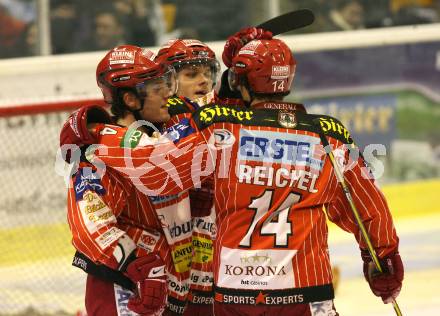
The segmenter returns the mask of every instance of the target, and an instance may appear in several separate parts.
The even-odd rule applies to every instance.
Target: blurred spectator
[[[332,5],[329,1],[325,0],[280,0],[281,12],[283,13],[295,10],[304,9],[308,9],[313,12],[315,16],[315,20],[313,24],[301,29],[292,31],[285,34],[312,33],[328,31],[325,29],[328,22],[328,15]]]
[[[17,45],[19,41],[21,35],[25,28],[25,23],[11,16],[6,8],[0,5],[0,58],[8,58],[13,57],[17,55]]]
[[[181,34],[177,34],[181,38],[186,37],[193,38],[197,38],[202,41],[208,41],[223,40],[243,27],[250,25],[249,11],[248,6],[252,4],[252,1],[218,0],[206,0],[202,2],[195,0],[173,0],[166,3],[174,2],[177,8],[175,24],[176,29],[181,30]],[[182,34],[184,30],[185,34]]]
[[[38,27],[35,22],[27,23],[24,30],[19,38],[17,45],[16,55],[13,57],[24,57],[35,56],[39,55],[39,50]]]
[[[366,0],[363,0],[364,7],[365,11],[364,13],[365,19],[365,28],[369,28],[386,27],[392,26],[393,22],[392,21],[392,13],[391,13],[389,0],[375,0],[374,2]]]
[[[124,30],[123,38],[127,42],[139,46],[152,46],[157,44],[157,26],[164,22],[160,21],[162,17],[156,17],[157,14],[155,4],[161,2],[154,0],[99,0],[94,2],[95,10],[94,8],[95,15],[104,11],[108,12],[113,10],[112,14],[114,14],[119,22],[118,24],[122,26]]]
[[[425,6],[421,6],[413,4],[408,5],[402,5],[394,12],[393,17],[393,25],[406,25],[421,24],[434,23],[439,22],[439,18],[438,13],[434,5]]]
[[[27,56],[35,56],[39,54],[39,36],[38,27],[36,23],[31,22],[27,24],[24,34],[25,50]]]
[[[25,23],[35,22],[36,18],[36,0],[0,0],[0,5],[7,9],[11,16]]]
[[[123,44],[131,44],[127,39],[125,29],[122,23],[122,18],[111,8],[105,9],[103,8],[96,13],[94,17],[93,30],[90,40],[86,48],[87,51],[93,51],[108,50],[116,46]]]
[[[52,50],[52,54],[57,54],[70,53],[74,51],[76,29],[78,29],[78,17],[77,6],[72,0],[51,0],[50,3],[51,34]]]
[[[357,29],[361,29],[365,27],[364,22],[365,19],[364,14],[364,8],[363,3],[359,0],[336,0],[331,2],[331,8],[329,13],[323,24],[323,31],[355,30]]]
[[[154,11],[154,4],[152,1],[144,0],[113,0],[113,6],[115,10],[119,15],[126,30],[126,38],[131,43],[138,46],[152,46],[156,44],[156,33],[153,25],[158,23],[153,23],[156,18]]]
[[[248,0],[237,1],[231,0],[207,0],[203,1],[185,0],[49,0],[50,8],[52,53],[57,54],[96,50],[105,50],[122,43],[129,43],[141,46],[150,46],[162,44],[168,37],[177,38],[198,38],[204,41],[223,40],[241,28],[261,22],[262,11],[267,5],[267,0],[252,1]],[[440,0],[320,0],[279,0],[281,13],[308,7],[315,13],[315,22],[311,26],[290,32],[292,34],[342,30],[350,30],[366,28],[439,22]],[[0,0],[0,58],[36,55],[38,43],[36,39],[36,5],[39,0]]]
[[[281,12],[286,12],[302,8],[309,8],[315,13],[315,22],[306,28],[290,32],[290,34],[300,33],[309,33],[340,30],[349,30],[367,28],[387,27],[397,25],[402,25],[432,23],[439,22],[440,6],[440,0],[377,0],[373,1],[367,0],[338,0],[334,1],[318,0],[280,0]]]
[[[163,44],[169,40],[177,38],[198,38],[198,33],[196,29],[188,23],[177,23],[177,16],[178,10],[176,0],[162,0],[162,7],[164,23],[165,28],[164,31],[165,33],[161,39],[159,39],[159,44]],[[179,14],[179,20],[181,17],[181,11]]]
[[[106,50],[121,44],[129,43],[141,46],[152,46],[156,44],[156,32],[161,23],[156,21],[162,17],[157,14],[159,0],[97,0],[92,3],[86,0],[51,0],[51,20],[53,52],[55,54],[87,51]]]
[[[156,35],[156,45],[162,45],[165,41],[166,26],[165,24],[164,11],[163,7],[162,0],[144,0],[148,3],[149,12],[148,16],[149,18],[149,22],[152,28]]]

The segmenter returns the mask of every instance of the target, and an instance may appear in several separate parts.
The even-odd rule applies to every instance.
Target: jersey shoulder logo
[[[165,134],[169,139],[175,143],[179,141],[181,139],[190,135],[195,132],[195,131],[190,124],[189,119],[185,118],[178,123],[172,126],[167,129]]]
[[[167,100],[167,105],[170,116],[174,116],[180,114],[193,112],[186,102],[180,98],[178,97],[172,97]]]
[[[330,116],[322,115],[311,115],[314,123],[319,125],[322,131],[325,134],[338,140],[346,144],[355,144],[347,128],[337,119]]]
[[[294,128],[297,126],[297,122],[295,114],[292,112],[279,111],[278,114],[278,121],[280,125],[286,128]]]
[[[77,173],[74,182],[74,188],[77,201],[82,200],[85,192],[88,191],[96,192],[99,195],[103,195],[107,192],[104,187],[101,183],[101,179],[97,173],[92,171],[92,167],[88,168],[89,167],[82,167]]]
[[[197,111],[193,115],[195,121],[198,127],[202,129],[207,127],[212,124],[219,122],[225,122],[248,125],[252,121],[254,117],[254,111],[245,107],[234,106],[234,107],[229,106],[225,105],[214,104],[202,107]]]
[[[235,137],[232,132],[226,129],[214,129],[213,132],[213,137],[210,138],[209,143],[213,142],[214,146],[219,147],[217,148],[232,146],[235,142],[236,141]]]

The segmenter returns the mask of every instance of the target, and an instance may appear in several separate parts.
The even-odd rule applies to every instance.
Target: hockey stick
[[[307,9],[302,9],[300,10],[292,11],[282,15],[275,17],[256,26],[258,28],[262,28],[271,32],[274,36],[290,31],[302,28],[312,24],[315,18],[313,12]]]
[[[365,227],[362,221],[358,211],[355,205],[348,186],[343,174],[335,159],[333,152],[323,130],[322,130],[320,122],[315,121],[314,124],[317,128],[322,143],[334,169],[336,177],[338,181],[341,186],[345,196],[349,204],[365,242],[367,245],[368,250],[377,270],[381,273],[383,273],[383,270],[381,266],[377,255],[371,242],[371,240]],[[394,309],[397,316],[402,316],[400,308],[396,300],[393,297],[392,304]]]

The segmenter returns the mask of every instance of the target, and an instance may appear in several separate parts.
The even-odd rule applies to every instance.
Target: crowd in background
[[[269,0],[202,0],[96,0],[92,2],[87,0],[49,0],[50,6],[49,10],[51,54],[58,54],[106,50],[123,43],[129,43],[141,46],[151,46],[160,45],[170,38],[197,38],[203,41],[223,40],[244,26],[257,24],[267,18],[267,9]],[[396,26],[440,22],[440,0],[377,0],[373,1],[363,0],[279,0],[279,12],[282,13],[301,8],[309,8],[316,14],[316,23],[300,32],[320,32]],[[40,55],[37,0],[0,0],[0,58],[31,56]]]

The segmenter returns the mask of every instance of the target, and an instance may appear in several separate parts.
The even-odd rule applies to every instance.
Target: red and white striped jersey
[[[356,205],[380,258],[397,248],[398,240],[386,201],[373,180],[363,158],[359,156],[355,161],[349,160],[346,145],[352,142],[349,133],[339,121],[331,117],[306,114],[299,105],[288,103],[263,103],[251,108],[210,105],[196,111],[188,124],[179,124],[171,129],[167,137],[152,139],[144,135],[128,151],[115,145],[95,152],[92,161],[100,159],[108,166],[117,170],[142,190],[148,189],[159,195],[173,194],[197,185],[212,171],[214,178],[217,233],[214,256],[215,299],[220,302],[248,304],[265,303],[287,304],[321,301],[333,298],[332,278],[327,243],[326,209],[329,218],[344,229],[354,234],[361,248],[366,248],[349,206],[342,193],[331,164],[322,147],[318,133],[320,124],[342,165]],[[105,125],[97,128],[101,142],[106,142]],[[119,128],[113,131],[121,138],[129,131]]]
[[[216,237],[215,214],[215,207],[211,207],[213,196],[212,178],[204,182],[201,189],[190,189],[190,196],[193,197],[190,201],[190,209],[186,212],[191,212],[192,226],[192,246],[193,248],[191,262],[190,288],[189,301],[199,304],[211,304],[213,299],[212,296],[213,274],[212,270],[213,250],[213,241]],[[186,98],[182,97],[169,98],[167,103],[171,117],[167,124],[167,128],[169,128],[185,119],[189,120],[192,113],[209,102],[217,102],[221,99],[213,92],[193,102]],[[241,99],[227,99],[227,105],[234,106],[242,104]],[[222,101],[222,104],[226,103]]]
[[[162,235],[160,223],[154,213],[150,201],[136,192],[136,187],[130,182],[118,175],[113,170],[108,170],[101,177],[97,172],[95,167],[87,163],[81,163],[79,169],[72,179],[68,194],[68,221],[73,237],[72,241],[75,248],[93,260],[116,270],[122,266],[132,251],[137,251],[140,255],[143,250],[147,252],[167,250],[166,241]],[[137,246],[132,240],[146,240],[151,238],[140,238],[142,230],[153,239],[148,241],[148,245],[141,244]],[[164,253],[162,257],[169,255]]]
[[[177,270],[172,257],[172,253],[162,229],[162,225],[149,198],[137,190],[133,184],[113,170],[107,169],[103,174],[98,174],[97,169],[90,163],[81,163],[79,169],[72,179],[68,194],[68,211],[67,216],[70,229],[73,237],[72,242],[76,249],[95,262],[116,270],[123,268],[129,255],[134,252],[138,258],[152,252],[157,252],[166,265],[168,275],[169,295],[169,301],[173,301],[172,309],[180,308],[182,313],[186,302],[188,286],[189,271],[186,275]]]

